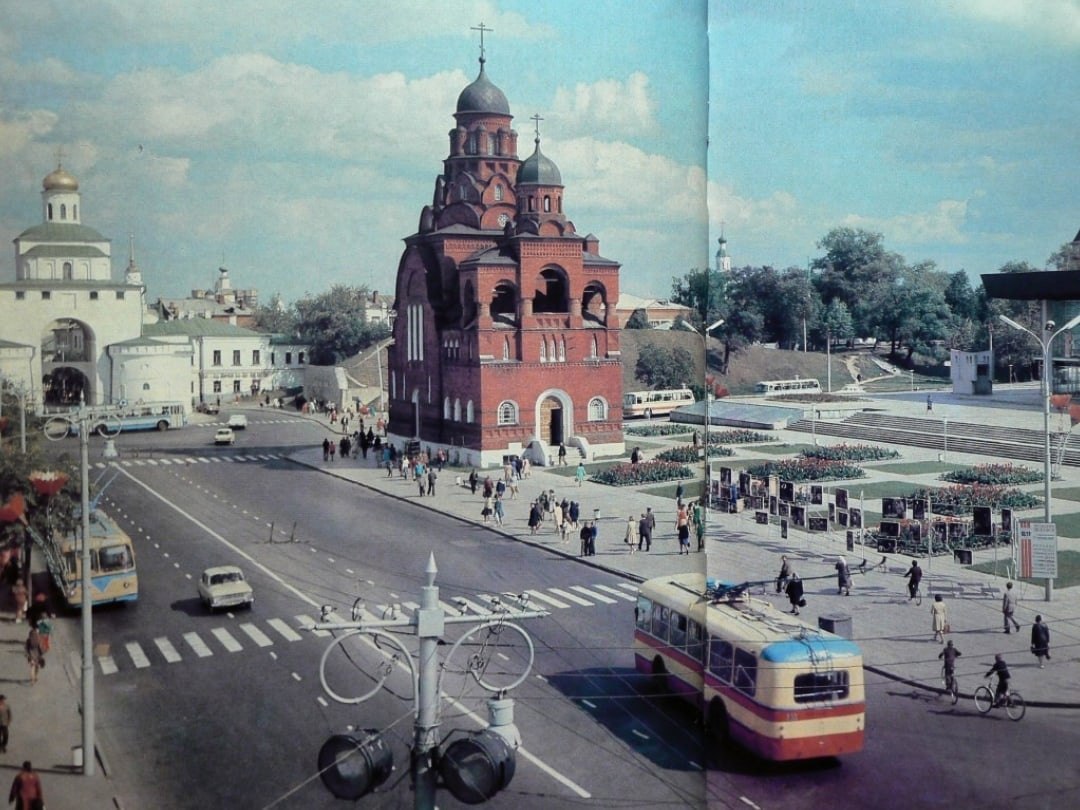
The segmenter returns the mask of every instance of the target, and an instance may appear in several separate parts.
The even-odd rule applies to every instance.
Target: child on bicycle
[[[1001,706],[1008,692],[1008,687],[1010,674],[1002,653],[996,654],[994,664],[984,677],[988,678],[996,674],[998,679],[995,693],[994,706]]]
[[[938,657],[943,660],[943,665],[946,687],[951,686],[954,676],[956,659],[961,656],[961,652],[955,647],[952,640],[948,640],[945,647],[941,651]]]

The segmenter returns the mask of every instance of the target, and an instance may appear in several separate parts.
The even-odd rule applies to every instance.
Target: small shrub
[[[960,484],[977,484],[996,485],[1034,483],[1043,481],[1043,474],[1039,472],[1020,465],[1014,465],[1010,463],[990,463],[946,472],[940,476],[942,480]]]
[[[801,457],[801,458],[772,461],[749,467],[747,471],[753,476],[760,478],[776,475],[782,480],[797,482],[861,478],[865,476],[865,472],[859,467],[845,461],[836,461]]]
[[[894,459],[901,455],[898,451],[873,445],[858,444],[854,445],[842,444],[830,447],[823,446],[805,449],[801,452],[804,457],[831,460],[864,461]]]
[[[684,464],[675,462],[657,461],[648,461],[636,464],[624,463],[615,465],[594,475],[591,480],[595,482],[612,486],[631,486],[646,483],[653,483],[685,478],[693,478],[693,471]]]

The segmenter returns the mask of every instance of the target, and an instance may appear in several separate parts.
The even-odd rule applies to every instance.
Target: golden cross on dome
[[[535,114],[531,118],[535,123],[535,140],[538,144],[540,140],[539,129],[539,121],[545,120],[539,114]]]
[[[480,32],[480,60],[485,62],[484,45],[484,36],[485,32],[493,32],[493,29],[486,27],[482,21],[478,27],[473,27],[469,30],[475,30]]]
[[[62,167],[63,150],[63,146],[58,146],[56,151],[57,161],[57,166],[58,168]]]

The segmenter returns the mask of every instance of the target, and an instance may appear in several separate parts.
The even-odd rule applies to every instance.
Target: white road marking
[[[135,667],[139,669],[149,667],[151,662],[145,654],[140,645],[136,642],[130,642],[125,644],[125,648],[130,656]]]
[[[310,630],[316,637],[327,637],[331,635],[330,631],[319,629],[312,629],[316,623],[316,620],[306,615],[298,615],[294,617],[300,626],[306,630]]]
[[[561,589],[555,588],[549,588],[550,592],[571,602],[584,606],[592,606],[592,603],[575,595]]]
[[[193,632],[183,633],[183,638],[199,658],[210,657],[213,653],[197,634]]]
[[[596,705],[589,701],[583,699],[582,702],[583,704],[591,709],[596,709]]]
[[[260,647],[267,647],[273,644],[272,640],[267,636],[258,628],[253,623],[242,623],[239,628],[246,634]]]
[[[503,660],[508,661],[510,660],[509,657],[502,653],[497,653],[498,657],[499,657]]]
[[[291,674],[292,678],[298,682],[302,682],[302,677],[297,673],[296,672],[292,672]]]
[[[211,463],[209,458],[203,457],[199,457],[198,460],[201,463]]]
[[[161,459],[160,462],[163,465],[172,465],[173,461],[169,459]]]
[[[630,583],[619,583],[618,587],[632,592],[636,594],[639,588],[638,584]]]
[[[226,628],[220,627],[211,629],[211,632],[228,652],[234,653],[243,650],[242,645],[229,632]]]
[[[292,642],[301,640],[302,636],[284,621],[278,618],[269,619],[267,623],[275,630],[286,640]]]
[[[608,597],[590,590],[584,586],[576,586],[570,586],[570,589],[596,600],[604,604],[616,604],[617,600]]]
[[[740,801],[746,804],[755,810],[760,810],[760,806],[755,803],[746,797],[744,796],[740,796]]]
[[[636,597],[609,586],[601,585],[597,584],[592,587],[598,590],[602,590],[624,600],[632,602],[636,601]]]
[[[650,739],[648,735],[636,729],[632,729],[632,733],[641,738],[645,740]]]
[[[491,611],[468,599],[462,598],[456,598],[455,601],[463,604],[469,608],[473,612],[478,615],[491,615]]]
[[[118,667],[115,662],[112,656],[102,656],[97,658],[103,674],[108,675],[114,674],[118,671]]]
[[[325,708],[329,705],[327,701],[321,696],[317,696],[316,700],[319,704]]]
[[[159,637],[154,639],[154,642],[165,659],[169,663],[175,663],[181,661],[181,656],[167,637]]]
[[[447,603],[442,600],[439,600],[439,605],[447,615],[454,616],[458,616],[462,615],[460,610],[453,606]]]
[[[542,602],[549,604],[554,607],[559,608],[569,608],[570,605],[546,595],[538,590],[527,590],[524,592],[531,597]]]

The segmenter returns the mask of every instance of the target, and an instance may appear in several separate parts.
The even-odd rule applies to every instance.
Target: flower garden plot
[[[748,467],[748,471],[753,477],[765,478],[776,474],[782,481],[790,481],[794,483],[802,483],[814,481],[859,479],[865,477],[865,472],[852,462],[817,459],[799,458],[765,462]]]
[[[620,463],[595,473],[589,478],[593,482],[613,486],[629,486],[680,479],[694,479],[694,473],[687,465],[676,462],[647,461],[636,464]]]
[[[672,447],[656,455],[656,460],[691,464],[700,463],[702,460],[700,448],[690,445]],[[710,445],[709,450],[709,458],[715,458],[733,456],[735,451],[719,445]]]
[[[963,468],[967,465],[953,464],[945,462],[928,461],[924,462],[913,462],[891,463],[876,465],[872,468],[876,471],[902,475],[918,475],[936,473],[942,473]]]
[[[879,461],[900,458],[900,453],[895,450],[874,445],[858,444],[842,444],[830,446],[817,446],[808,448],[801,451],[802,457],[834,461]]]
[[[624,435],[638,437],[659,437],[688,435],[696,431],[693,425],[673,423],[665,423],[661,424],[631,425],[624,427]]]
[[[814,445],[804,444],[766,444],[762,445],[755,445],[751,450],[755,453],[759,453],[773,455],[786,455],[799,454],[805,449],[812,448]]]
[[[907,501],[931,499],[931,512],[936,515],[961,516],[971,514],[973,506],[988,506],[994,509],[1009,508],[1016,510],[1033,509],[1042,503],[1040,498],[1013,487],[989,484],[955,484],[937,489],[920,488],[906,495]]]
[[[1000,485],[1038,483],[1044,480],[1043,473],[1023,466],[1010,463],[990,463],[969,467],[965,467],[947,472],[940,476],[942,480],[958,484]]]

